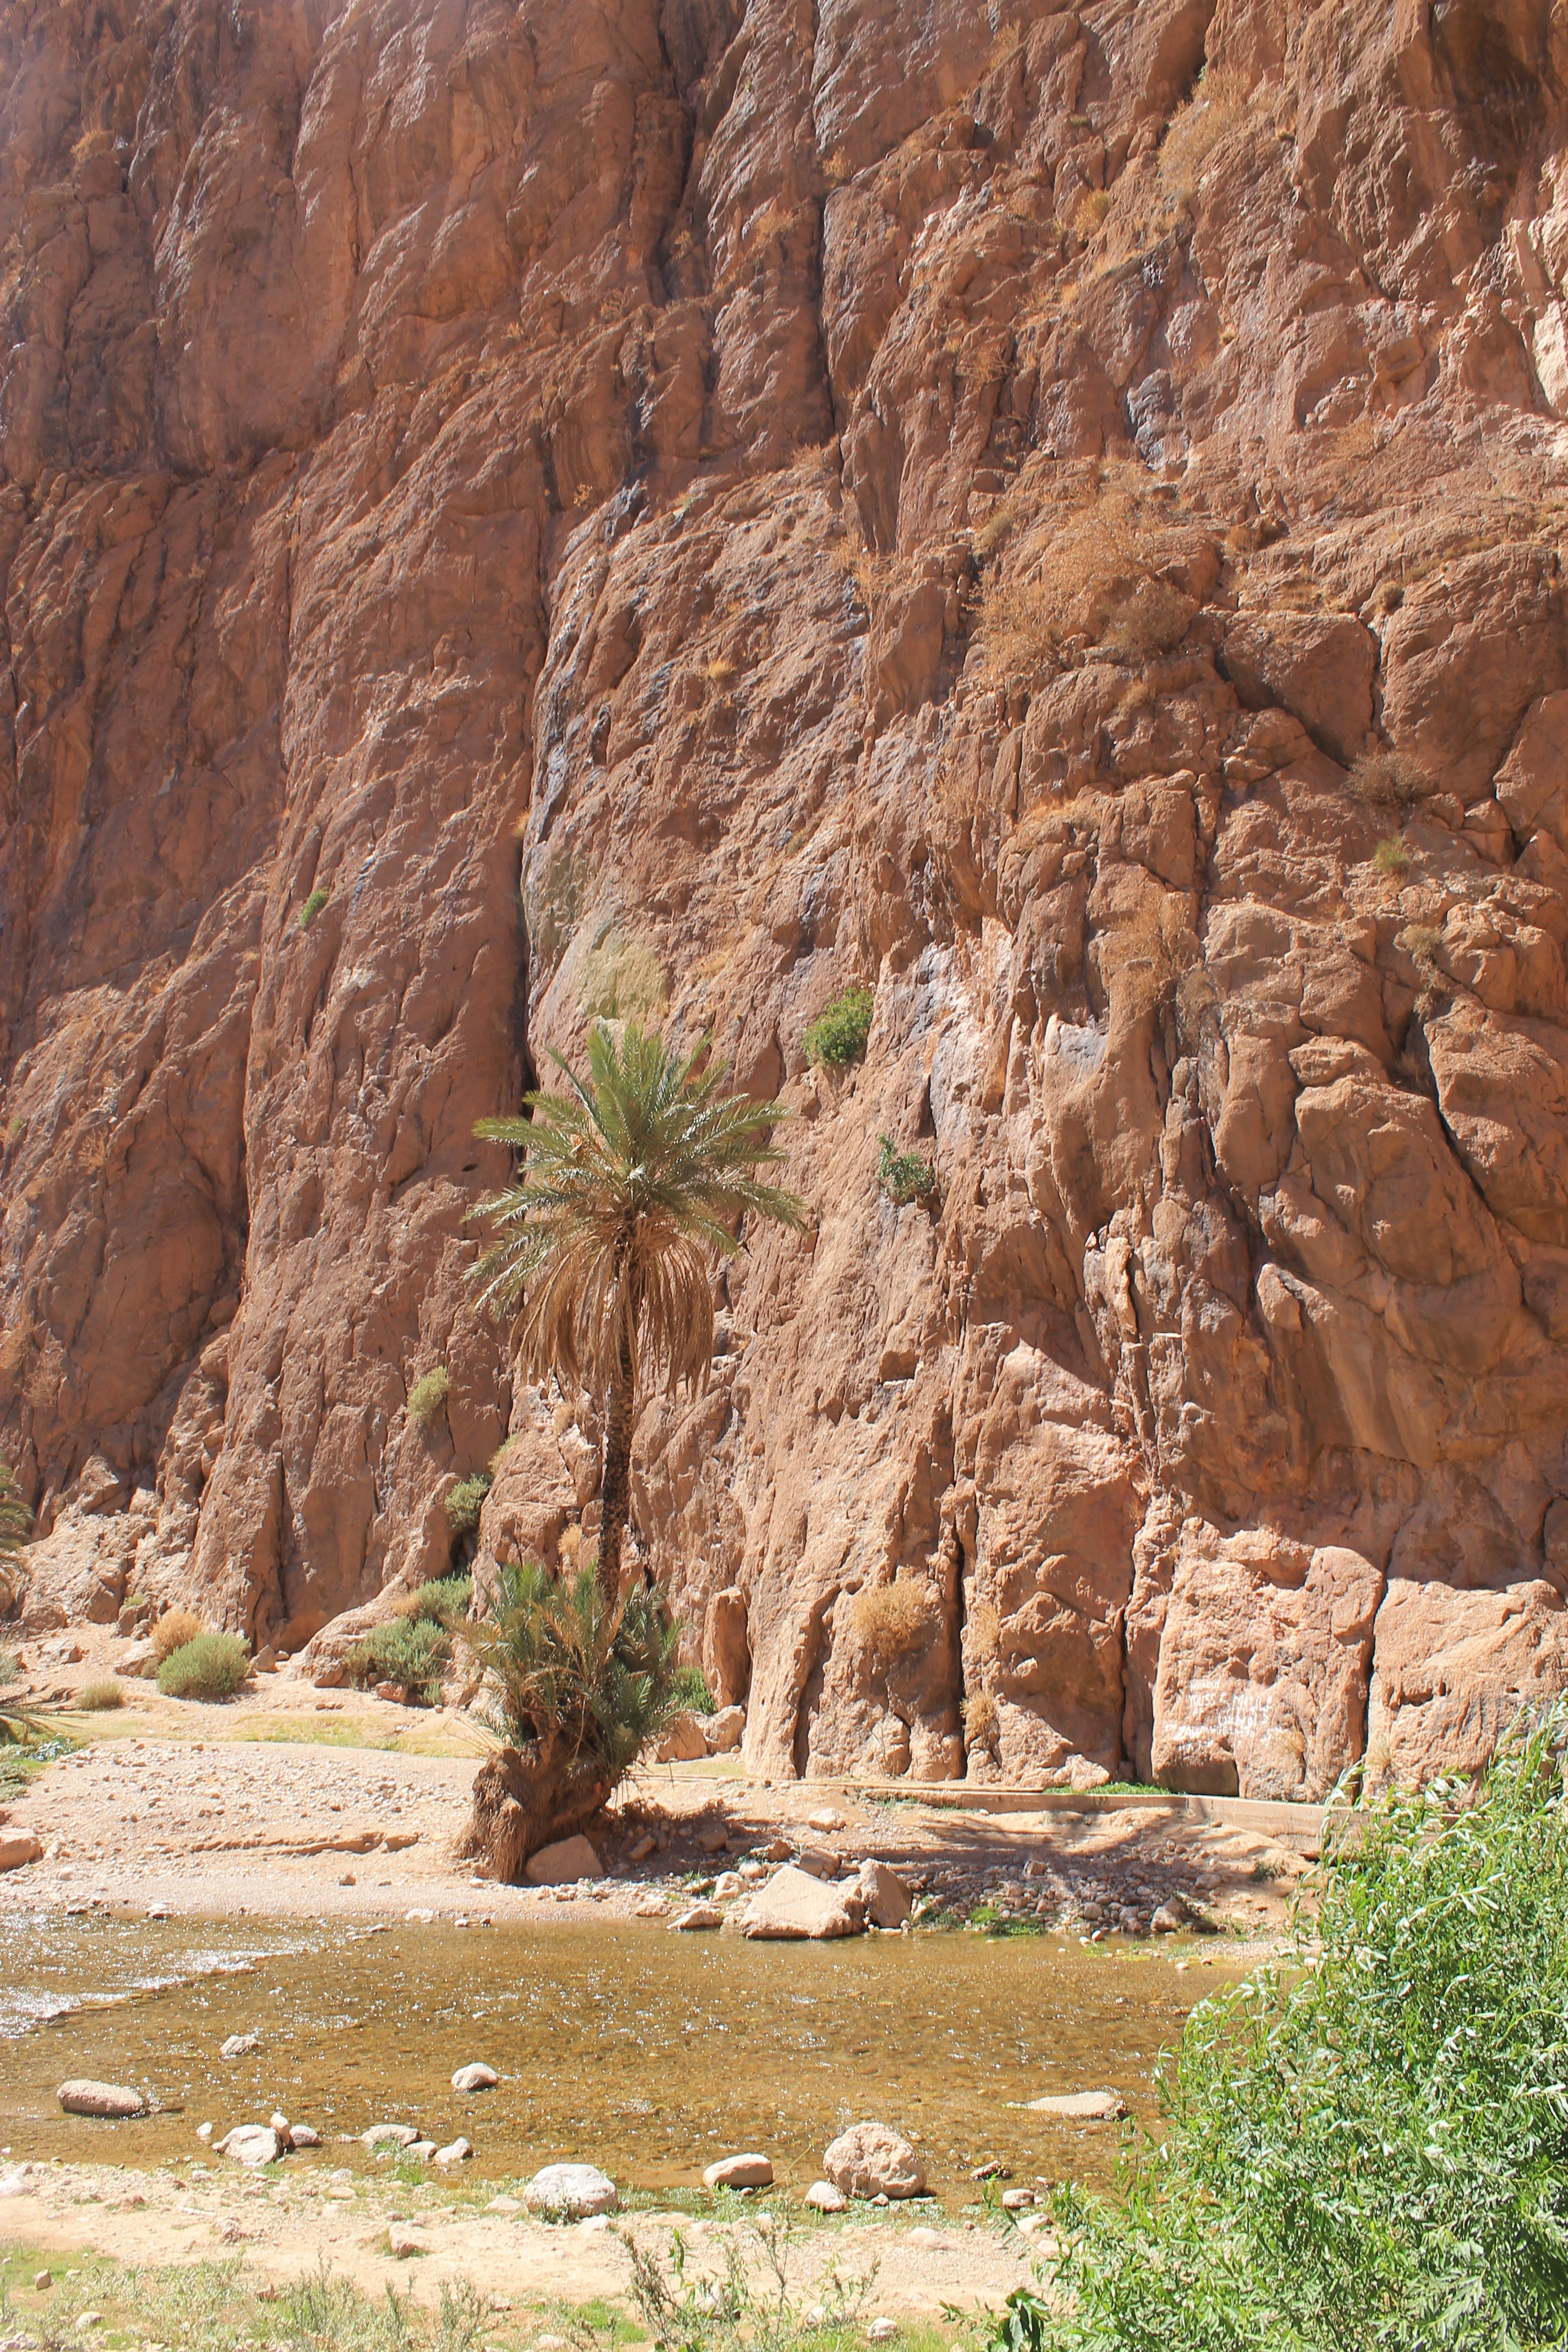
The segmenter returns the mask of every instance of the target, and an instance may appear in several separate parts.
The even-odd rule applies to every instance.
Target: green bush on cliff
[[[1162,2090],[1167,2136],[1136,2149],[1119,2202],[1066,2189],[1055,2201],[1059,2252],[1046,2273],[1050,2294],[1016,2293],[992,2341],[1004,2352],[1518,2352],[1561,2344],[1568,2328],[1568,1836],[1561,1755],[1568,1719],[1561,1708],[1507,1740],[1478,1791],[1458,1776],[1350,1811],[1315,1885],[1317,1945],[1265,1968],[1194,2011]]]
[[[350,1680],[362,1688],[390,1683],[406,1691],[419,1704],[435,1706],[440,1703],[441,1677],[451,1658],[451,1640],[445,1627],[431,1619],[395,1616],[374,1627],[347,1653],[344,1663]]]
[[[428,1428],[444,1410],[450,1393],[450,1376],[446,1365],[437,1364],[424,1374],[409,1391],[406,1406],[407,1418],[421,1429]]]
[[[454,1537],[461,1538],[477,1532],[483,1502],[493,1482],[489,1469],[471,1474],[449,1489],[446,1498],[446,1510],[449,1528]]]
[[[862,985],[851,985],[804,1032],[803,1045],[808,1062],[839,1067],[864,1058],[874,1010],[873,990]]]
[[[203,1633],[172,1652],[158,1668],[157,1685],[163,1695],[179,1699],[220,1700],[232,1696],[244,1682],[250,1665],[248,1644],[240,1637],[228,1633]]]

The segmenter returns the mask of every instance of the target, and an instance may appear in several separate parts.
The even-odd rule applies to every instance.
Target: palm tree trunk
[[[634,1370],[629,1339],[623,1336],[617,1374],[611,1391],[606,1420],[601,1493],[601,1521],[597,1559],[597,1581],[607,1609],[613,1613],[619,1606],[621,1546],[629,1514],[631,1444],[633,1424]]]

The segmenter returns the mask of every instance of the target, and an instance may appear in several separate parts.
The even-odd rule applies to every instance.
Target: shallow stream
[[[626,2187],[665,2189],[695,2184],[718,2153],[765,2149],[780,2179],[801,2189],[818,2175],[823,2147],[847,2122],[872,2116],[907,2132],[926,2156],[932,2190],[951,2206],[974,2197],[971,2169],[994,2157],[1018,2179],[1108,2177],[1117,2151],[1115,2126],[1071,2125],[1026,2111],[1039,2095],[1111,2085],[1152,2122],[1153,2065],[1194,2002],[1221,1981],[1223,1965],[1202,1961],[1179,1975],[1163,1949],[1095,1948],[953,1933],[814,1944],[757,1944],[729,1937],[676,1937],[640,1923],[482,1928],[411,1923],[371,1932],[322,1923],[191,1922],[0,1912],[0,2137],[14,2158],[145,2163],[197,2152],[196,2125],[264,2121],[274,2107],[319,2128],[326,2144],[317,2162],[374,2169],[375,2158],[337,2143],[378,2120],[408,2121],[439,2142],[466,2133],[479,2151],[465,2178],[513,2179],[555,2158],[591,2159]],[[111,2126],[60,2115],[54,2091],[72,2074],[137,2084],[163,2110],[142,2122]],[[449,2087],[453,2071],[476,2059],[499,2070],[499,2089],[466,2098]],[[261,2048],[236,2063],[219,2057],[225,2038],[255,2032]]]

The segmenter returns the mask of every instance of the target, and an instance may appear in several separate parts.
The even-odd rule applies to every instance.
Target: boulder
[[[757,2153],[742,2153],[722,2158],[705,2168],[703,2175],[704,2184],[710,2189],[751,2189],[772,2186],[774,2176],[771,2160],[764,2155]]]
[[[702,1903],[691,1906],[669,1924],[669,1932],[689,1932],[712,1930],[721,1927],[724,1923],[724,1914],[715,1906],[710,1903]]]
[[[1155,1909],[1151,1918],[1151,1928],[1155,1935],[1163,1935],[1180,1932],[1186,1924],[1183,1913],[1173,1902],[1164,1902]]]
[[[451,2078],[451,2087],[459,2093],[469,2094],[496,2087],[500,2079],[495,2070],[482,2063],[476,2062],[464,2065],[455,2072]]]
[[[472,2159],[475,2153],[473,2146],[466,2137],[459,2136],[451,2142],[434,2150],[434,2161],[439,2166],[450,2166]]]
[[[888,1865],[870,1857],[862,1862],[856,1884],[868,1922],[882,1929],[897,1928],[909,1917],[911,1906],[910,1892],[901,1878]]]
[[[678,1717],[660,1736],[653,1749],[654,1761],[663,1763],[694,1761],[705,1758],[709,1751],[700,1720],[693,1714],[687,1713]]]
[[[307,2125],[295,2124],[291,2126],[290,2138],[292,2147],[298,2150],[319,2148],[322,2144],[319,2132],[313,2127]]]
[[[526,2185],[522,2199],[528,2210],[552,2221],[575,2221],[616,2210],[618,2200],[615,2183],[595,2168],[585,2164],[560,2163],[542,2168]]]
[[[827,2179],[846,2196],[868,2200],[882,2195],[895,2200],[924,2194],[926,2184],[925,2169],[910,2143],[881,2123],[868,2121],[855,2125],[834,2140],[824,2155],[824,2170]]]
[[[739,1916],[742,1932],[751,1940],[809,1939],[825,1941],[862,1932],[864,1911],[858,1881],[842,1884],[825,1883],[806,1871],[786,1864],[755,1893]]]
[[[41,1842],[29,1832],[17,1831],[0,1831],[0,1874],[25,1865],[43,1858],[44,1848]]]
[[[121,2120],[142,2116],[149,2111],[144,2095],[134,2088],[82,2078],[73,2078],[60,2084],[56,2096],[62,2110],[67,2114],[105,2119]]]
[[[1117,2091],[1103,2088],[1071,2095],[1047,2096],[1027,2103],[1027,2111],[1053,2116],[1065,2120],[1085,2121],[1115,2120],[1125,2116],[1129,2112],[1125,2102]]]
[[[269,2126],[240,2126],[229,2132],[223,2140],[214,2144],[214,2152],[249,2168],[258,2168],[277,2160],[283,2152],[283,2146],[276,2130]]]
[[[843,2192],[830,2181],[823,2179],[814,2183],[805,2193],[804,2201],[807,2206],[823,2212],[837,2213],[847,2210],[847,2200]]]
[[[744,1736],[745,1716],[743,1708],[737,1705],[721,1708],[710,1716],[698,1718],[709,1754],[729,1753],[739,1749]]]
[[[603,1874],[600,1858],[586,1836],[579,1834],[538,1850],[525,1865],[525,1876],[535,1885],[561,1885],[595,1879]]]
[[[746,1597],[741,1588],[731,1586],[714,1594],[709,1602],[704,1623],[703,1661],[710,1685],[718,1693],[722,1709],[745,1701],[751,1677],[751,1658]]]
[[[155,1673],[158,1663],[155,1645],[151,1638],[140,1638],[131,1642],[118,1662],[116,1671],[119,1675],[128,1678],[147,1678]]]

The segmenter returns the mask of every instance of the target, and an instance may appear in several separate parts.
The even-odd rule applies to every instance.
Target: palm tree
[[[511,1146],[524,1157],[518,1181],[479,1205],[500,1234],[475,1270],[488,1307],[518,1311],[515,1339],[526,1375],[591,1391],[605,1419],[597,1577],[611,1615],[619,1607],[621,1544],[629,1512],[631,1442],[639,1385],[662,1375],[668,1391],[705,1384],[713,1351],[714,1319],[710,1275],[714,1256],[734,1255],[747,1213],[799,1229],[805,1206],[794,1194],[757,1180],[753,1170],[784,1158],[768,1133],[787,1113],[783,1106],[722,1092],[728,1068],[713,1065],[699,1075],[708,1039],[687,1057],[631,1022],[619,1041],[601,1024],[588,1037],[588,1082],[552,1052],[569,1091],[527,1095],[522,1116],[480,1121],[477,1134]]]

